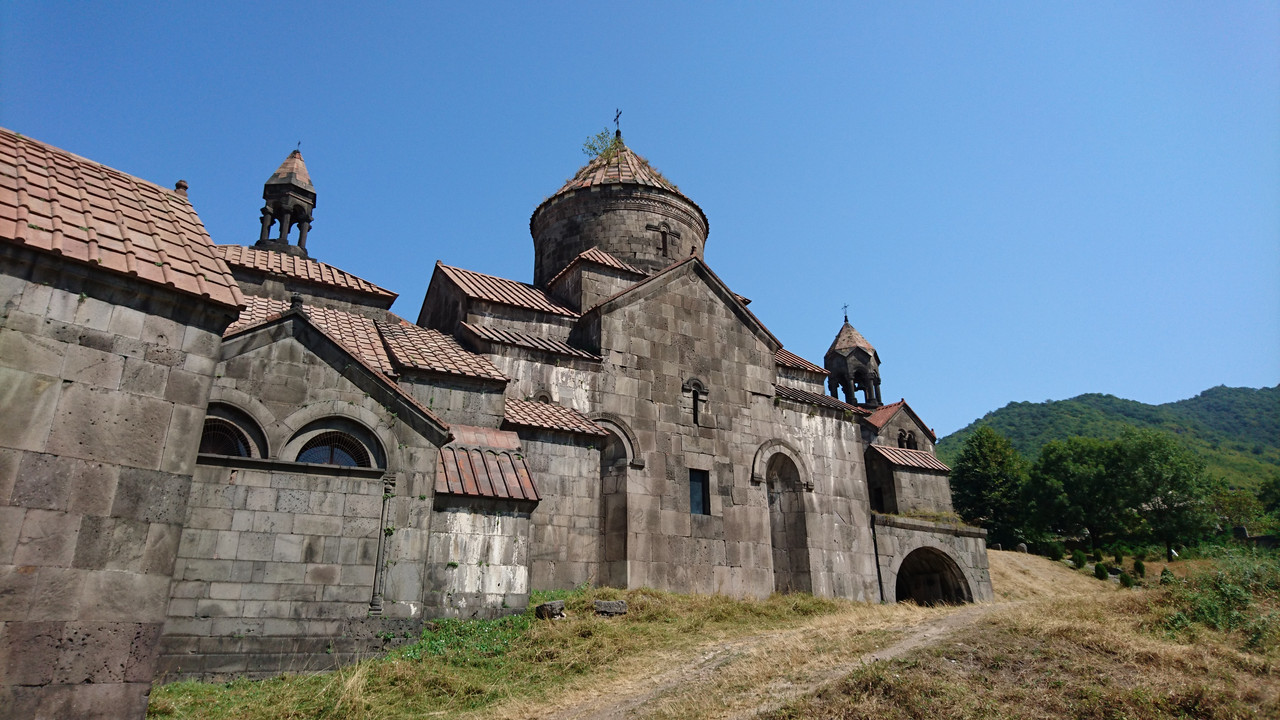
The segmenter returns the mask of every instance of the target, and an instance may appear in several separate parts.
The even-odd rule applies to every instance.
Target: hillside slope
[[[936,450],[945,461],[952,462],[970,433],[986,425],[1008,437],[1015,447],[1030,459],[1035,457],[1044,443],[1073,436],[1115,438],[1128,426],[1159,429],[1173,433],[1204,457],[1211,475],[1225,479],[1233,487],[1253,487],[1273,473],[1280,472],[1280,385],[1262,389],[1214,387],[1192,398],[1154,406],[1105,394],[1087,394],[1066,400],[1037,403],[1014,402],[941,439]]]

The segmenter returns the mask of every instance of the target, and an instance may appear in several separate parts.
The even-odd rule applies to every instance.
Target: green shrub
[[[1133,564],[1133,569],[1135,574],[1140,577],[1145,578],[1145,565],[1142,559],[1136,557]]]
[[[1094,574],[1097,579],[1102,580],[1108,580],[1110,576],[1106,565],[1100,561],[1094,564]]]
[[[1166,583],[1162,572],[1161,585],[1168,585],[1167,602],[1173,610],[1163,621],[1170,631],[1180,631],[1197,624],[1221,631],[1236,631],[1243,635],[1246,647],[1264,650],[1275,646],[1280,637],[1280,614],[1271,609],[1280,598],[1280,554],[1237,550],[1212,553],[1217,556],[1213,567],[1199,570],[1179,583],[1172,578]]]
[[[1117,566],[1122,566],[1124,558],[1124,553],[1122,549],[1117,549],[1114,553],[1114,564]]]
[[[1087,562],[1087,558],[1084,552],[1080,549],[1075,549],[1072,554],[1072,563],[1076,569],[1083,569]]]
[[[1046,551],[1049,558],[1054,561],[1061,561],[1065,555],[1065,548],[1061,543],[1055,542],[1050,542]]]
[[[1103,561],[1103,552],[1099,549],[1095,548],[1091,554],[1091,562],[1098,563]]]
[[[1172,573],[1168,567],[1162,569],[1159,579],[1159,584],[1163,586],[1175,584],[1177,580],[1176,576]]]
[[[1119,576],[1119,581],[1122,586],[1126,588],[1131,588],[1135,585],[1133,578],[1126,572],[1121,572]]]

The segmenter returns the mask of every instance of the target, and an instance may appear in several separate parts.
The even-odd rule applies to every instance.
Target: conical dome
[[[311,183],[308,171],[300,151],[295,149],[282,163],[276,171],[267,180],[266,185],[293,185],[314,193],[315,189]]]
[[[543,286],[580,254],[594,247],[647,273],[655,272],[690,256],[702,257],[709,226],[704,212],[645,159],[624,144],[619,133],[606,151],[593,159],[536,208],[530,220],[530,230],[535,244],[535,285]]]
[[[875,355],[876,351],[866,338],[854,328],[846,320],[829,349],[828,353],[834,351],[839,352],[857,348],[865,349],[869,355]]]

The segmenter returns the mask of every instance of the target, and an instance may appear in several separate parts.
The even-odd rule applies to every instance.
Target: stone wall
[[[523,611],[527,607],[529,588],[529,535],[531,503],[440,495],[435,499],[430,548],[426,564],[427,573],[426,614],[433,617],[490,618]]]
[[[213,368],[221,330],[232,320],[232,311],[211,309],[198,301],[4,245],[0,248],[0,438],[0,706],[7,717],[140,717],[144,716]]]
[[[896,590],[900,567],[913,552],[922,551],[939,553],[950,561],[963,577],[967,591],[966,601],[985,602],[993,599],[986,549],[986,531],[978,528],[929,522],[912,518],[876,515],[874,521],[880,574],[886,602],[897,602]]]
[[[599,450],[594,447],[601,440],[558,433],[520,430],[521,442],[529,468],[537,483],[541,499],[531,516],[530,561],[531,590],[571,588],[584,584],[597,584],[600,580],[599,557],[602,545],[601,463]]]
[[[185,521],[165,628],[163,671],[170,677],[216,677],[239,673],[262,674],[331,666],[334,642],[351,658],[372,647],[369,633],[350,635],[351,622],[375,615],[362,628],[388,621],[394,635],[402,620],[421,621],[431,502],[439,438],[414,425],[417,411],[390,388],[364,374],[346,353],[298,316],[233,337],[223,345],[211,399],[241,412],[266,439],[266,457],[242,458],[202,455]],[[368,447],[375,468],[352,468],[296,462],[303,439],[328,428],[348,432]]]
[[[708,230],[704,216],[691,202],[677,195],[655,188],[625,184],[613,184],[559,194],[536,210],[530,224],[535,250],[534,285],[543,286],[582,252],[595,247],[646,272],[654,272],[693,255],[702,258]],[[663,255],[659,233],[649,227],[665,225],[680,236],[669,235],[667,253]]]

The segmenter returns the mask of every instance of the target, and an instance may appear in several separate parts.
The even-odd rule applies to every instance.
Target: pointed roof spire
[[[315,192],[306,166],[299,149],[294,149],[267,181],[265,185],[294,185],[311,192]]]
[[[875,356],[876,350],[861,333],[854,329],[849,323],[849,318],[846,316],[839,333],[836,333],[836,339],[827,350],[828,353],[832,351],[851,350],[855,348],[860,348]]]

